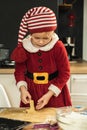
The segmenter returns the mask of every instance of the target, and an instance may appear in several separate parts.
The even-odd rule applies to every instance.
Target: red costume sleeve
[[[16,61],[14,76],[15,74],[16,83],[18,83],[20,81],[25,81],[25,77],[26,69],[26,62],[18,63]]]
[[[68,57],[67,52],[65,48],[63,43],[60,41],[59,40],[55,47],[54,52],[55,61],[57,66],[58,72],[58,76],[56,82],[53,82],[53,83],[56,87],[57,85],[60,90],[64,87],[70,76],[70,65]]]
[[[23,62],[27,60],[27,54],[25,50],[22,45],[23,44],[18,44],[17,46],[13,51],[11,55],[11,60],[15,60],[14,61],[19,63]]]

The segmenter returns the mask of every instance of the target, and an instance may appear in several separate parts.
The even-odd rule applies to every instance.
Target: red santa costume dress
[[[67,83],[68,80],[70,76],[70,66],[66,50],[63,43],[59,39],[56,33],[54,33],[52,37],[52,41],[48,44],[42,47],[38,48],[35,47],[31,42],[31,35],[28,35],[25,39],[24,37],[27,32],[30,31],[30,33],[39,32],[54,31],[56,28],[57,24],[55,15],[53,11],[46,7],[35,7],[27,12],[24,16],[21,23],[19,33],[18,45],[14,50],[11,55],[11,59],[15,61],[15,73],[14,73],[17,85],[20,89],[21,84],[28,88],[27,89],[31,95],[33,100],[34,100],[35,105],[37,104],[37,100],[41,98],[44,94],[48,92],[48,90],[52,90],[55,94],[49,101],[47,105],[44,107],[57,107],[70,106],[72,105],[69,91],[66,83]],[[23,107],[29,106],[29,104],[24,105],[21,101],[20,106]],[[43,16],[45,20],[44,19],[42,23],[42,18]],[[34,22],[38,20],[41,20],[37,22]],[[38,16],[42,16],[42,17],[38,17]],[[52,24],[51,22],[52,19]],[[38,22],[38,27],[37,25]],[[50,12],[50,16],[49,14]],[[33,18],[33,22],[32,20]]]

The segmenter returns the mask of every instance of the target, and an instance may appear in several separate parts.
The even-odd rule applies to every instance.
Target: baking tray
[[[30,124],[30,122],[22,121],[11,119],[4,118],[0,118],[0,130],[22,130],[25,126]]]

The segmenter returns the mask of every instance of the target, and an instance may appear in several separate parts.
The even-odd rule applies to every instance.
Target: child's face
[[[37,33],[33,33],[31,36],[31,41],[34,46],[38,47],[42,47],[48,44],[49,44],[49,43],[52,39],[52,35],[54,31],[48,31],[50,32],[45,32]]]

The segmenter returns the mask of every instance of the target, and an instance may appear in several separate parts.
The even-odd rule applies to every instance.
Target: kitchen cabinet
[[[71,98],[73,106],[79,106],[77,105],[83,106],[87,106],[87,74],[71,74],[71,76],[67,83],[68,85],[71,96]],[[20,101],[20,93],[18,89],[17,88],[14,76],[13,74],[0,74],[0,84],[2,84],[6,91],[9,99],[11,103],[12,107],[19,107]]]
[[[64,3],[65,4],[59,4],[59,11],[67,11],[71,9],[72,8],[72,4],[68,4]]]
[[[60,39],[64,42],[66,41],[64,39],[67,37],[71,37],[75,38],[75,59],[82,59],[83,54],[82,56],[83,49],[82,51],[83,45],[83,15],[84,15],[83,8],[83,2],[84,4],[83,0],[76,0],[72,1],[68,0],[64,2],[66,3],[61,4],[62,2],[60,4],[60,0],[57,1],[59,1],[58,12],[58,34]],[[86,10],[86,6],[87,4],[85,4],[85,8]],[[85,24],[86,22],[85,21],[84,19]],[[87,29],[84,28],[84,29],[87,30]],[[85,46],[87,46],[86,43]],[[87,14],[86,12],[85,15]],[[86,26],[86,24],[84,25]],[[86,33],[85,34],[86,37]],[[87,32],[87,31],[85,31],[86,32]]]
[[[67,82],[67,86],[68,86],[70,92],[70,78]]]
[[[73,105],[74,106],[80,105],[81,106],[87,106],[87,74],[71,74],[70,81],[70,92]]]
[[[70,71],[71,75],[70,78],[67,83],[68,85],[71,96],[72,101],[73,105],[73,106],[77,106],[79,105],[83,106],[87,106],[87,62],[83,61],[78,61],[76,62],[70,62]],[[0,71],[0,83],[3,84],[4,88],[5,86],[6,92],[7,92],[12,105],[13,106],[19,106],[20,98],[20,93],[16,86],[15,78],[14,77],[14,73],[15,69],[13,68],[1,68]]]
[[[15,79],[13,74],[0,74],[0,84],[2,84],[5,89],[9,99],[12,106],[13,107],[19,107],[20,99],[20,93],[16,85]]]
[[[83,59],[87,61],[87,5],[86,7],[87,3],[87,0],[84,0],[84,8],[83,21]]]

